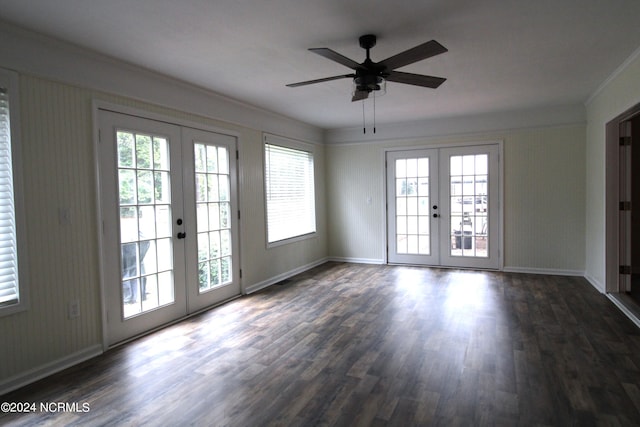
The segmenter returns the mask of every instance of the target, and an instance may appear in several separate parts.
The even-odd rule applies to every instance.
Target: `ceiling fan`
[[[378,62],[373,62],[370,58],[370,49],[376,45],[376,36],[369,34],[359,37],[359,45],[366,50],[366,58],[364,62],[358,63],[328,48],[309,48],[310,51],[352,69],[355,73],[340,75],[285,85],[289,87],[296,87],[346,78],[353,78],[354,88],[352,101],[367,99],[370,93],[381,89],[384,82],[388,81],[437,89],[446,79],[445,78],[395,71],[395,69],[449,51],[435,40],[427,42]]]

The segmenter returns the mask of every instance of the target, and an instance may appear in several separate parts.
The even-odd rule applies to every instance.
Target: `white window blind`
[[[269,138],[265,136],[265,175],[267,218],[267,234],[268,244],[316,232],[314,182],[314,164],[313,153],[293,147],[269,143]]]
[[[18,264],[16,230],[14,195],[12,159],[11,134],[8,88],[0,87],[0,308],[7,306],[18,304],[20,300],[18,281]]]

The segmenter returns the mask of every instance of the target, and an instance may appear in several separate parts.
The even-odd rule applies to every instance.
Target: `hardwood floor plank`
[[[14,426],[51,425],[128,425],[285,426],[484,425],[617,426],[640,425],[640,331],[582,278],[509,273],[336,263],[332,261],[254,294],[246,296],[110,351],[105,354],[2,397],[3,402],[77,402],[90,404],[90,412],[39,411],[29,414],[0,413],[0,424]]]

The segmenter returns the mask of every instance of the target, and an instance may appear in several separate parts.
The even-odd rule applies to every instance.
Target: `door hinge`
[[[239,158],[239,150],[236,150],[236,160],[240,159]]]
[[[242,278],[242,269],[239,269],[239,278]]]
[[[619,145],[622,146],[630,146],[632,138],[629,136],[622,136],[620,137],[619,138]]]
[[[631,202],[629,201],[621,201],[619,204],[619,210],[622,211],[631,211]]]
[[[629,265],[620,265],[619,268],[619,274],[624,275],[631,275],[631,266]]]
[[[241,218],[241,214],[239,209],[238,211],[238,220],[242,219]]]

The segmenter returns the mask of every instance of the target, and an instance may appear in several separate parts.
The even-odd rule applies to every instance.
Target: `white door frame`
[[[94,167],[96,184],[95,199],[97,227],[99,283],[100,289],[100,304],[102,324],[102,346],[104,352],[110,348],[108,340],[107,307],[104,256],[103,213],[103,209],[100,190],[101,186],[100,159],[99,155],[100,129],[99,112],[102,110],[171,124],[229,136],[236,138],[237,143],[236,150],[241,151],[242,142],[240,133],[226,129],[166,115],[147,111],[132,107],[96,99],[92,99],[92,118]],[[240,178],[242,174],[242,167],[238,161],[236,167],[236,193],[238,211],[242,210],[240,192]],[[236,253],[237,257],[237,268],[241,269],[242,262],[240,249],[241,233],[240,224],[238,220],[236,235],[237,243]],[[240,294],[247,293],[239,273],[237,279],[240,285]],[[194,312],[185,317],[198,314]]]
[[[496,242],[499,246],[497,253],[497,270],[501,271],[504,267],[504,164],[503,160],[504,156],[504,144],[503,140],[489,140],[485,141],[474,141],[453,143],[449,144],[441,143],[410,146],[384,147],[382,154],[382,163],[384,172],[383,183],[383,191],[385,199],[385,203],[383,207],[384,213],[384,237],[383,241],[384,247],[384,264],[389,262],[388,250],[389,246],[388,231],[389,228],[388,211],[387,207],[390,202],[387,196],[388,192],[387,173],[386,161],[389,153],[397,151],[405,151],[439,149],[452,149],[462,147],[496,145],[498,153],[498,164],[497,168],[498,178],[498,187],[499,191],[497,213],[498,226]],[[445,265],[438,265],[441,267],[449,267]],[[453,268],[462,268],[460,267],[450,266]]]

